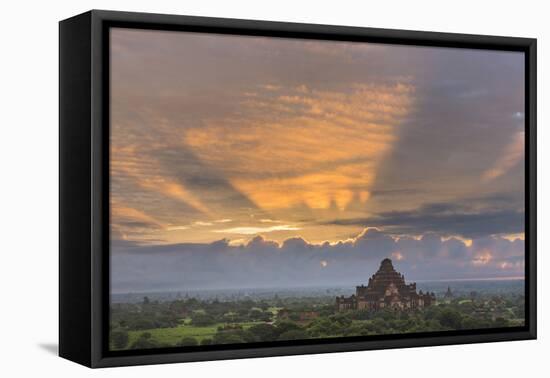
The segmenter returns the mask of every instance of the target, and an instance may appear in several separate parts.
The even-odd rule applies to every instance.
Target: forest
[[[377,335],[522,326],[524,322],[524,295],[511,294],[484,295],[473,293],[449,299],[440,298],[434,306],[412,311],[380,310],[376,311],[360,310],[337,311],[333,296],[297,297],[243,298],[233,300],[201,299],[187,296],[168,301],[152,300],[146,296],[139,303],[113,303],[111,307],[110,336],[110,350],[158,348],[179,346],[190,347],[199,345],[228,344],[290,340]]]

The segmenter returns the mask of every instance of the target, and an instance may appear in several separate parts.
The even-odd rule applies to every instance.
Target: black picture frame
[[[59,124],[60,184],[59,201],[59,356],[90,367],[101,367],[319,353],[471,343],[536,339],[536,56],[536,39],[320,25],[213,18],[93,10],[62,21],[59,25]],[[526,323],[524,327],[360,337],[233,345],[196,346],[191,349],[173,348],[113,352],[108,350],[109,298],[109,46],[108,29],[115,26],[143,29],[193,31],[197,32],[342,41],[354,41],[495,50],[519,51],[525,53],[525,117],[526,127],[525,192],[526,196],[525,239],[525,261]]]

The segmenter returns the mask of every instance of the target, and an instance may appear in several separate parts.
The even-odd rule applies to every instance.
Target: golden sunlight
[[[397,138],[398,128],[402,120],[410,111],[414,89],[410,85],[399,84],[395,85],[357,85],[351,93],[308,90],[301,89],[299,93],[278,88],[269,90],[270,94],[257,94],[243,104],[242,115],[227,119],[221,124],[214,120],[205,127],[190,129],[185,136],[185,142],[202,160],[225,174],[232,184],[260,208],[266,210],[286,209],[305,205],[312,209],[327,209],[334,205],[343,211],[356,196],[363,203],[369,199],[369,190],[375,180],[377,168],[383,158],[391,149]],[[279,96],[270,102],[265,96],[272,96],[275,90]]]

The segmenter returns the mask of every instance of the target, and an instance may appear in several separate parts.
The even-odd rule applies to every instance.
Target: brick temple
[[[417,294],[416,287],[416,283],[407,284],[403,275],[395,270],[390,258],[383,259],[379,269],[369,280],[367,286],[362,285],[356,287],[356,294],[347,297],[341,296],[336,298],[336,306],[339,311],[354,309],[360,310],[364,309],[369,310],[377,310],[387,308],[401,310],[416,309],[426,307],[435,303],[435,294],[429,292],[423,293],[421,289]]]

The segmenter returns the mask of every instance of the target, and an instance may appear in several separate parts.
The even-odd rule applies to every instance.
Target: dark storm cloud
[[[328,223],[334,225],[353,225],[364,226],[369,225],[385,227],[394,234],[418,234],[422,232],[435,232],[447,235],[457,235],[468,238],[497,234],[520,233],[524,232],[524,213],[517,211],[507,211],[487,212],[475,214],[456,213],[450,214],[442,214],[434,209],[423,208],[413,211],[398,211],[383,213],[375,217],[338,220]]]
[[[497,234],[511,234],[524,233],[525,215],[523,210],[518,210],[519,201],[513,196],[504,194],[487,197],[472,198],[467,201],[459,201],[452,203],[437,203],[425,204],[418,208],[411,210],[382,212],[369,217],[337,219],[322,224],[326,225],[345,226],[353,225],[365,227],[383,227],[386,231],[396,234],[404,234],[421,235],[427,232],[434,232],[441,235],[456,236],[467,238],[474,238]],[[481,209],[476,206],[483,205]]]

